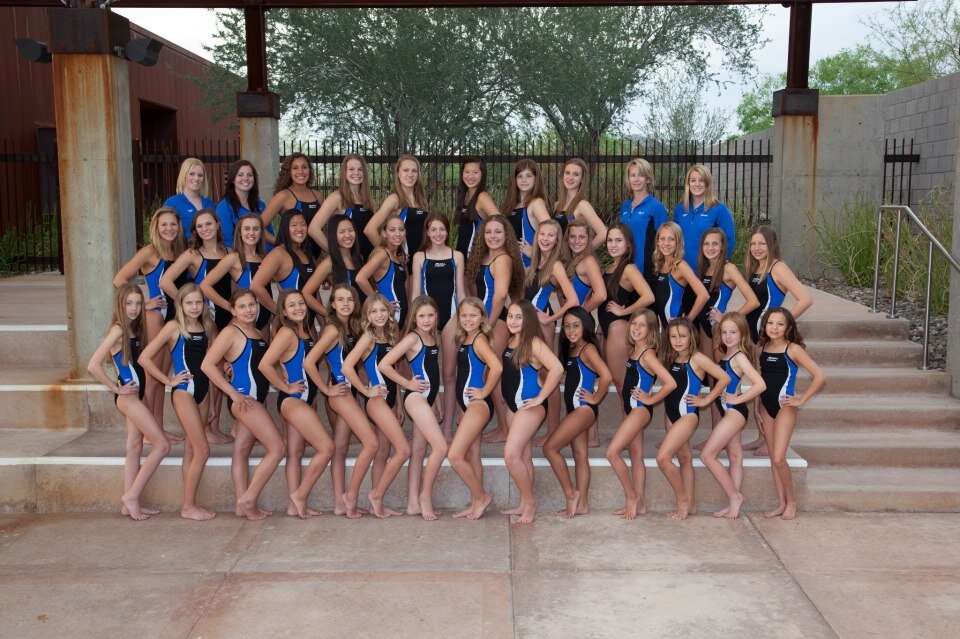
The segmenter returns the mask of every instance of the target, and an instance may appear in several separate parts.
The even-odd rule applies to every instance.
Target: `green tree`
[[[769,128],[773,126],[772,105],[772,93],[786,85],[786,74],[782,73],[778,75],[767,74],[762,77],[755,88],[744,94],[735,111],[740,132],[745,135]]]
[[[647,101],[646,119],[642,126],[646,138],[662,140],[707,140],[712,141],[724,139],[728,132],[729,113],[722,110],[709,107],[708,87],[694,77],[666,74],[658,81],[657,90],[652,92]]]
[[[944,75],[960,71],[960,11],[955,0],[920,0],[915,3],[898,3],[877,16],[868,17],[864,22],[871,30],[872,39],[888,60],[896,79],[897,87],[904,87]]]

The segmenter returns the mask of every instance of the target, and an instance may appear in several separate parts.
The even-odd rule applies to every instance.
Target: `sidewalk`
[[[960,515],[803,513],[796,521],[766,520],[756,513],[734,522],[715,520],[705,514],[675,523],[658,512],[628,523],[603,511],[567,522],[543,511],[533,526],[512,525],[499,514],[474,523],[444,516],[435,524],[408,517],[351,521],[329,515],[303,522],[277,514],[261,522],[248,522],[224,513],[206,524],[183,521],[170,512],[139,524],[115,515],[0,515],[0,635],[22,639],[33,637],[451,637],[954,637],[960,617],[960,552],[954,542]]]

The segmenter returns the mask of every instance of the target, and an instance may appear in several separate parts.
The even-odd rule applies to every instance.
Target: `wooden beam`
[[[812,4],[807,1],[802,2],[793,2],[790,6],[790,11],[786,89],[809,89],[809,71],[810,49],[812,17]]]
[[[430,7],[469,8],[533,6],[618,6],[715,5],[750,4],[763,5],[782,5],[784,1],[760,0],[529,0],[490,0],[483,2],[475,0],[184,0],[116,0],[110,4],[110,8],[245,8],[258,7],[263,9],[280,8],[426,8]],[[62,7],[60,0],[0,0],[0,7]],[[888,0],[810,0],[801,4],[840,4],[854,2],[882,2]]]
[[[246,59],[247,63],[247,90],[259,92],[268,90],[268,83],[265,33],[266,29],[265,9],[261,7],[252,6],[244,8],[245,28]]]

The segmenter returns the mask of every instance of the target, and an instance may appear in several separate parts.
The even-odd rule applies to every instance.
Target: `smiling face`
[[[636,343],[645,343],[650,329],[647,323],[646,319],[643,315],[639,315],[630,322],[629,329],[631,339]]]
[[[479,309],[469,304],[462,304],[458,310],[458,319],[460,327],[465,333],[469,334],[479,329],[482,319],[482,314]]]
[[[765,237],[760,233],[756,233],[751,236],[749,246],[749,250],[752,256],[757,262],[762,263],[767,259],[769,252],[769,247]]]
[[[285,300],[282,311],[285,317],[293,322],[300,323],[307,317],[307,306],[305,300],[302,295],[296,294],[289,294]]]
[[[777,312],[770,313],[764,325],[764,329],[768,337],[772,342],[783,338],[787,329],[787,321],[785,316],[781,313]]]
[[[528,169],[524,169],[516,174],[516,182],[518,190],[523,194],[528,193],[533,189],[535,182],[535,177],[534,172]]]
[[[576,164],[570,163],[564,166],[562,178],[564,186],[567,190],[572,192],[578,190],[581,186],[583,182],[583,171],[581,167]]]
[[[209,213],[203,213],[197,215],[194,219],[195,231],[199,238],[205,242],[214,241],[219,227],[219,221],[217,217]]]
[[[623,233],[617,227],[609,230],[606,241],[606,245],[608,253],[612,258],[616,259],[624,255],[627,249],[626,239]]]
[[[446,244],[448,233],[445,225],[440,220],[434,220],[427,229],[427,235],[433,244],[438,247],[443,246]]]
[[[291,162],[290,169],[290,176],[293,183],[300,186],[304,186],[308,184],[311,176],[311,168],[307,158],[298,157]]]
[[[252,167],[245,165],[239,168],[233,182],[235,189],[238,194],[247,194],[254,187],[254,176]]]
[[[384,303],[378,301],[371,304],[368,310],[367,320],[374,328],[381,329],[386,325],[388,320],[391,315],[391,312]]]
[[[702,240],[702,250],[704,257],[711,261],[718,259],[721,255],[722,249],[722,243],[720,235],[716,232],[705,234]]]
[[[669,330],[669,339],[671,346],[676,353],[685,353],[689,349],[691,336],[687,328],[683,326],[672,326]]]
[[[345,321],[353,314],[355,307],[354,297],[348,289],[344,288],[338,288],[333,293],[331,306],[338,317],[341,321]]]
[[[647,192],[649,191],[649,181],[647,177],[643,175],[638,166],[631,166],[628,173],[628,180],[631,191],[635,193],[635,194]]]
[[[583,325],[581,319],[572,314],[566,314],[562,321],[562,328],[565,336],[571,345],[577,345],[583,338]]]
[[[570,226],[568,229],[568,235],[567,239],[569,248],[574,255],[578,255],[587,249],[589,244],[589,233],[586,228],[578,226]]]
[[[397,177],[400,185],[408,189],[412,189],[416,184],[420,175],[420,171],[417,163],[412,160],[405,160],[399,164],[397,171]]]
[[[389,245],[395,248],[403,245],[406,238],[406,229],[404,223],[398,216],[390,219],[387,223],[384,230],[385,236]]]
[[[677,243],[677,239],[672,229],[665,227],[660,229],[657,236],[657,247],[662,256],[669,257],[675,254]]]
[[[305,219],[301,214],[291,216],[288,226],[288,233],[293,242],[297,244],[301,244],[306,240],[308,227]]]
[[[503,224],[498,221],[487,221],[484,225],[484,240],[489,250],[492,251],[503,249],[506,238],[506,232]]]
[[[188,172],[184,184],[185,190],[189,190],[194,195],[199,194],[202,189],[204,184],[205,174],[203,165],[195,162]]]
[[[243,243],[247,246],[256,246],[258,243],[262,234],[262,223],[257,219],[249,218],[241,221],[240,232]]]
[[[432,331],[436,325],[437,312],[430,304],[425,304],[417,309],[415,316],[415,324],[417,329],[422,333],[428,333]]]
[[[180,228],[180,221],[179,216],[173,213],[164,213],[157,218],[157,227],[160,238],[167,242],[172,242],[177,238]]]
[[[700,198],[704,197],[706,190],[706,181],[703,175],[698,171],[695,170],[690,172],[687,183],[691,194],[696,198]]]
[[[354,224],[348,219],[344,219],[339,222],[336,231],[336,240],[339,247],[349,250],[354,246],[356,239],[356,232]]]
[[[511,304],[508,308],[505,322],[509,332],[512,336],[521,333],[523,322],[523,316],[522,311],[519,305]]]
[[[742,337],[740,330],[736,323],[730,320],[727,320],[722,322],[720,329],[721,339],[724,346],[731,352],[738,347],[741,341]]]
[[[471,162],[466,164],[465,164],[461,173],[461,179],[466,187],[471,190],[476,189],[482,178],[482,173],[480,164],[476,162]]]
[[[236,299],[232,308],[232,314],[241,322],[249,324],[254,322],[259,312],[259,303],[251,293],[247,295],[243,295]]]
[[[539,228],[537,234],[537,244],[542,254],[548,254],[557,246],[559,239],[556,227],[551,224],[542,224]]]
[[[124,300],[124,314],[128,320],[133,321],[137,319],[141,314],[143,306],[143,297],[141,293],[135,292],[130,292]]]

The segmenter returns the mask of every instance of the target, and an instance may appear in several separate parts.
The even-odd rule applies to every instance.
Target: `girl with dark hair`
[[[384,296],[390,304],[395,321],[402,326],[406,320],[409,296],[408,273],[408,258],[404,248],[407,242],[406,226],[398,214],[390,214],[385,220],[378,244],[357,275],[357,286],[364,295],[369,296],[377,292]]]
[[[790,468],[786,458],[790,441],[798,419],[798,410],[825,386],[826,378],[823,372],[808,354],[792,313],[781,307],[774,307],[765,312],[761,321],[763,329],[758,345],[761,352],[759,356],[760,374],[766,387],[759,397],[763,431],[770,448],[771,467],[778,497],[778,507],[763,514],[768,518],[780,516],[786,521],[796,517],[796,500]],[[796,393],[795,384],[799,368],[806,370],[812,378],[807,390],[801,394]]]
[[[677,382],[669,374],[657,357],[660,340],[659,320],[651,309],[638,309],[631,315],[627,340],[630,351],[621,397],[624,418],[607,448],[606,455],[624,490],[626,506],[613,512],[629,521],[647,513],[645,501],[645,468],[643,444],[643,435],[652,418],[653,407],[667,397],[677,387]],[[621,456],[624,449],[628,449],[631,461],[630,472]],[[661,388],[657,393],[652,393],[654,381],[661,380]]]
[[[672,520],[685,520],[688,515],[696,513],[693,460],[689,440],[699,424],[699,409],[710,405],[730,383],[730,376],[709,358],[700,352],[698,334],[688,318],[675,318],[667,325],[664,363],[670,375],[676,382],[676,388],[666,397],[664,405],[666,434],[657,454],[657,463],[676,495],[676,510],[668,515]],[[707,396],[701,396],[700,392],[708,375],[716,380]],[[673,461],[674,455],[678,459],[680,468],[675,467]]]
[[[328,250],[329,231],[324,236],[324,228],[333,215],[342,214],[353,221],[358,232],[357,243],[361,255],[366,257],[371,254],[375,246],[365,234],[364,230],[374,214],[375,204],[370,187],[368,167],[364,158],[356,154],[349,154],[341,162],[339,177],[339,188],[325,199],[317,214],[309,224],[309,236],[324,250]]]
[[[252,288],[258,299],[271,313],[276,314],[277,309],[268,287],[272,282],[276,282],[280,291],[291,289],[302,291],[316,269],[311,250],[312,243],[307,233],[307,225],[304,215],[299,211],[293,209],[284,212],[281,216],[276,248],[269,252],[254,276]],[[312,296],[306,296],[306,301],[311,311],[322,315],[325,311],[318,300]]]
[[[142,402],[144,395],[144,372],[138,360],[145,338],[143,293],[138,286],[126,282],[119,286],[114,299],[114,309],[111,324],[105,339],[96,349],[87,365],[87,370],[91,375],[114,393],[116,406],[126,420],[126,459],[124,469],[124,490],[121,500],[122,514],[138,521],[144,520],[159,511],[143,508],[140,504],[140,495],[170,449],[170,442],[149,409]],[[109,357],[116,367],[118,380],[114,382],[103,369],[103,362]],[[141,467],[144,436],[150,442],[151,450]]]
[[[265,210],[265,204],[259,197],[258,173],[252,163],[246,160],[235,161],[230,167],[226,178],[225,197],[217,204],[216,212],[228,248],[232,248],[232,242],[234,235],[234,229],[240,217],[248,213],[255,213],[259,214]],[[273,236],[265,224],[265,234],[267,241],[272,242]]]
[[[307,376],[303,363],[305,357],[313,348],[317,338],[314,328],[308,321],[308,309],[302,293],[292,288],[281,292],[278,302],[278,313],[274,320],[274,338],[259,364],[259,370],[278,392],[277,409],[285,426],[287,450],[287,461],[285,469],[289,499],[287,509],[287,515],[307,519],[321,513],[307,507],[308,496],[334,454],[334,443],[326,431],[316,411],[315,402],[318,391],[317,386]],[[317,451],[303,474],[302,460],[307,442]],[[282,376],[276,369],[281,364]]]
[[[709,298],[700,313],[696,315],[693,321],[710,343],[714,340],[714,328],[727,312],[727,307],[734,290],[739,291],[745,300],[737,313],[745,316],[759,307],[759,301],[738,268],[726,259],[727,250],[726,235],[721,229],[714,227],[704,232],[701,241],[698,258],[697,272],[701,282],[709,294]]]
[[[403,250],[408,257],[420,247],[424,232],[424,227],[428,214],[427,209],[429,205],[424,186],[421,163],[411,154],[402,154],[395,165],[395,190],[384,201],[364,229],[364,234],[375,247],[381,243],[380,232],[389,217],[395,214],[403,221],[407,233]]]
[[[520,159],[512,170],[507,191],[500,209],[510,222],[516,239],[520,244],[520,253],[522,254],[523,268],[529,267],[536,229],[540,223],[551,217],[547,205],[547,194],[539,165],[532,159]]]
[[[533,522],[538,503],[533,491],[532,438],[545,417],[544,403],[558,384],[563,374],[563,367],[549,346],[543,341],[535,307],[528,301],[523,299],[509,305],[505,322],[511,335],[502,356],[501,392],[509,409],[509,427],[504,449],[505,464],[519,491],[520,501],[519,506],[502,511],[505,515],[519,515],[517,523],[525,524]],[[546,370],[542,385],[540,379],[541,368]]]
[[[263,232],[263,224],[259,216],[251,213],[241,217],[234,231],[234,249],[230,252],[214,266],[200,284],[204,297],[216,306],[218,315],[224,312],[230,313],[229,295],[221,295],[213,285],[214,282],[221,282],[228,274],[237,288],[250,288],[253,276],[259,268],[265,256],[265,244]],[[269,338],[269,321],[272,316],[270,312],[261,306],[255,325],[265,339]]]
[[[319,263],[313,274],[303,288],[304,295],[319,300],[319,290],[324,284],[331,285],[342,283],[355,285],[358,273],[363,262],[357,242],[357,231],[354,221],[341,214],[336,214],[331,218],[326,230],[327,244],[332,250]]]
[[[566,508],[557,513],[561,518],[568,519],[576,515],[589,513],[589,492],[590,476],[588,438],[588,430],[598,417],[600,404],[605,397],[612,379],[612,374],[600,355],[593,317],[581,307],[577,306],[566,311],[562,318],[562,329],[558,353],[566,357],[566,375],[564,385],[564,403],[567,411],[566,416],[549,436],[543,446],[543,452],[559,481],[566,501]],[[566,461],[560,451],[567,445],[571,445],[575,464],[576,487],[571,480]]]
[[[478,157],[467,157],[460,163],[460,181],[457,198],[457,240],[456,249],[466,257],[469,253],[482,223],[486,218],[499,212],[493,200],[487,191],[487,167],[485,161]]]
[[[270,236],[268,241],[275,242],[271,232],[273,219],[282,212],[293,209],[301,212],[309,226],[318,214],[323,198],[320,192],[312,188],[314,177],[312,165],[308,156],[298,151],[287,156],[281,164],[274,189],[274,194],[261,214],[264,226]],[[313,259],[318,260],[321,253],[320,247],[315,243],[311,248]]]
[[[165,386],[171,388],[171,400],[186,437],[182,463],[184,487],[184,496],[181,517],[201,521],[212,519],[216,514],[197,505],[196,500],[199,484],[210,452],[204,424],[209,408],[209,381],[200,366],[210,341],[216,334],[215,327],[206,310],[207,304],[198,286],[191,283],[181,287],[175,299],[177,310],[177,320],[167,323],[155,341],[149,343],[138,359],[145,372]],[[154,362],[157,352],[165,348],[170,350],[173,364],[172,375],[158,368]]]
[[[453,388],[456,376],[456,322],[455,318],[457,305],[466,295],[464,279],[465,258],[464,254],[447,246],[450,228],[448,219],[443,214],[431,213],[426,222],[426,233],[420,250],[414,254],[412,262],[411,300],[423,295],[431,297],[438,306],[438,328],[443,352],[442,371],[444,388]],[[456,410],[454,392],[443,392],[443,431],[448,442],[452,440],[452,428]]]
[[[566,230],[567,224],[576,219],[583,219],[594,232],[593,247],[598,248],[605,243],[607,228],[596,212],[594,208],[586,198],[589,179],[587,165],[581,158],[573,158],[566,161],[563,166],[558,187],[558,198],[555,204],[553,218],[560,224],[562,233]]]

